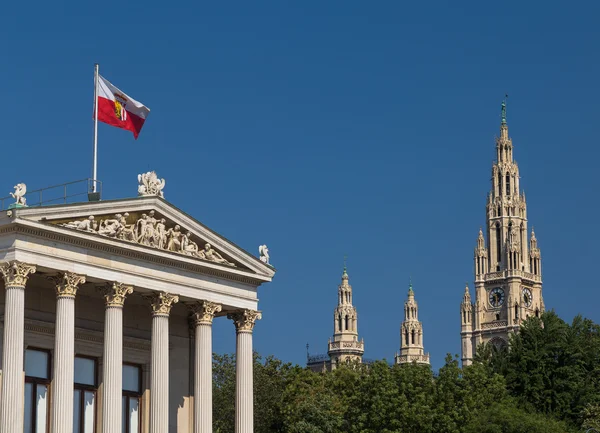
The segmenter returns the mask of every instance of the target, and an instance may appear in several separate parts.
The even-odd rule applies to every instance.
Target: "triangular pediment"
[[[175,258],[190,259],[209,266],[254,273],[270,279],[274,274],[274,269],[260,260],[159,197],[140,197],[133,199],[116,200],[30,208],[19,208],[17,214],[19,219],[33,221],[62,231],[94,238],[98,241],[107,240],[119,242],[125,248],[132,245],[162,254],[166,253]]]

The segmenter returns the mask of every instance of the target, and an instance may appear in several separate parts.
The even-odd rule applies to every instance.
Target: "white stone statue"
[[[156,172],[150,171],[142,174],[138,174],[138,195],[143,196],[155,195],[164,198],[163,190],[166,182],[165,179],[158,179]]]
[[[13,187],[15,191],[10,193],[11,196],[16,199],[16,205],[25,206],[26,206],[26,198],[23,196],[25,195],[27,190],[26,188],[26,184],[24,183],[19,183]]]
[[[259,248],[260,259],[263,263],[268,264],[269,264],[269,258],[270,260],[269,251],[267,245],[260,245]]]
[[[210,243],[206,243],[204,250],[199,253],[199,257],[203,258],[207,260],[212,261],[216,263],[229,265],[234,267],[233,263],[229,262],[220,255],[217,251],[213,249]]]

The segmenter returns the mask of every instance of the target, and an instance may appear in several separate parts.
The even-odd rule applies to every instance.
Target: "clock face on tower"
[[[530,289],[526,287],[524,287],[522,292],[523,294],[523,300],[525,304],[527,307],[531,307],[533,299],[532,293]]]
[[[499,287],[496,287],[489,292],[489,301],[491,306],[495,308],[502,306],[504,302],[505,296],[503,289]]]

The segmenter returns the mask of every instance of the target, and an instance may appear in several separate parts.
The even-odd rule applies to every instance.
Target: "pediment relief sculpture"
[[[159,218],[153,209],[147,213],[143,213],[139,216],[127,213],[110,216],[98,217],[91,215],[87,219],[73,221],[59,222],[58,225],[63,227],[96,234],[110,238],[122,240],[166,251],[173,252],[224,265],[235,266],[235,264],[229,261],[213,248],[211,244],[203,241],[177,224],[169,224],[165,218]],[[199,248],[199,243],[204,246]]]

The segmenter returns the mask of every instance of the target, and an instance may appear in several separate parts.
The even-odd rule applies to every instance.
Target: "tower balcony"
[[[328,352],[349,352],[364,353],[364,341],[330,341],[328,345]]]
[[[395,364],[403,364],[415,362],[418,364],[430,364],[429,354],[409,355],[395,355]]]
[[[524,279],[532,282],[536,282],[541,283],[542,279],[540,275],[538,275],[528,272],[520,270],[504,270],[502,271],[492,272],[485,274],[484,281],[490,281],[504,279],[512,277],[516,277]]]

